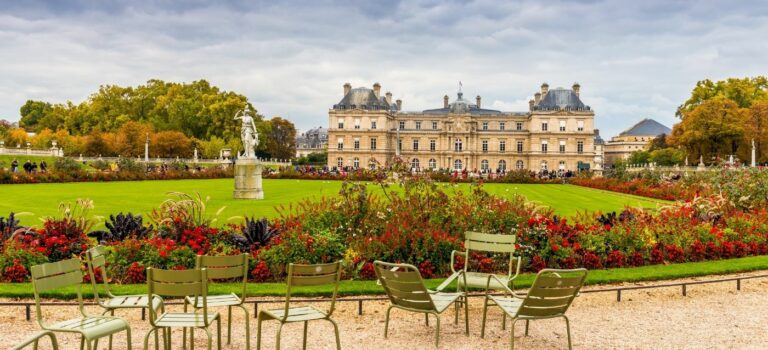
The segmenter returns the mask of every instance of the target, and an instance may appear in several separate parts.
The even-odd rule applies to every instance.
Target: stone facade
[[[505,112],[482,108],[482,98],[478,96],[470,103],[460,91],[453,102],[444,95],[442,108],[413,112],[402,111],[402,103],[399,99],[393,103],[390,92],[381,97],[379,83],[374,84],[373,89],[361,88],[352,89],[348,82],[344,86],[344,98],[329,111],[328,167],[367,167],[382,165],[398,155],[417,169],[436,168],[458,170],[484,170],[494,172],[513,169],[548,170],[575,170],[595,167],[596,156],[595,151],[594,112],[579,99],[580,86],[575,83],[571,89],[558,88],[550,90],[546,82],[530,101],[528,112]]]
[[[671,129],[659,123],[652,119],[643,119],[617,136],[612,137],[611,140],[606,143],[604,148],[605,160],[607,166],[611,166],[618,160],[627,160],[634,151],[643,151],[648,149],[652,140],[658,136],[663,134],[670,135]]]
[[[296,137],[296,157],[299,158],[314,153],[320,153],[325,152],[328,146],[328,130],[322,127],[320,127],[311,129],[306,132],[302,133]]]

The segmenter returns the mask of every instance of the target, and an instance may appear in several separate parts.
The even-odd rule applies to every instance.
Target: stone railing
[[[31,146],[28,142],[27,147],[22,148],[21,145],[17,145],[17,147],[6,147],[3,141],[0,141],[0,155],[17,155],[21,156],[25,155],[32,156],[44,156],[63,157],[64,153],[62,149],[55,144],[51,148],[45,149],[41,149],[31,148]]]
[[[183,158],[179,157],[173,158],[150,158],[146,161],[141,157],[137,157],[133,159],[140,163],[148,162],[149,163],[168,163],[177,162],[207,164],[232,164],[234,160],[227,158],[208,159],[200,158]],[[74,159],[81,162],[104,161],[111,162],[115,162],[121,159],[121,157],[85,157],[81,155],[78,157],[71,157]],[[291,160],[277,159],[273,158],[271,159],[258,159],[263,165],[274,166],[291,166]]]

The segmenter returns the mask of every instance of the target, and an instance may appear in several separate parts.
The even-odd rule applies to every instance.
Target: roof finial
[[[462,83],[463,82],[459,81],[459,88],[458,92],[461,93],[462,93]]]

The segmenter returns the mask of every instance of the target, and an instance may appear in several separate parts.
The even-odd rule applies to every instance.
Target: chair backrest
[[[535,280],[521,306],[518,311],[518,316],[540,318],[555,317],[563,315],[567,310],[583,285],[587,276],[587,270],[583,268],[566,270],[554,269],[545,269],[540,271],[537,275]]]
[[[416,311],[434,311],[436,308],[428,291],[423,282],[420,272],[415,266],[408,264],[396,264],[379,261],[374,262],[376,275],[393,305],[403,308]]]
[[[513,256],[515,251],[516,235],[512,234],[508,235],[504,234],[495,234],[467,231],[465,234],[465,258],[464,271],[467,272],[470,251],[476,251],[509,254],[509,270],[508,272],[511,276],[513,268]]]
[[[335,303],[338,291],[338,287],[341,275],[341,260],[333,263],[319,264],[289,264],[287,280],[287,289],[285,309],[285,316],[287,318],[291,295],[293,287],[298,286],[309,286],[332,285],[334,286],[330,308],[328,312],[329,317],[333,312],[335,307]]]
[[[248,254],[244,254],[231,256],[210,256],[198,255],[196,258],[196,269],[206,268],[208,279],[241,279],[243,285],[240,297],[241,301],[245,301],[248,276]]]
[[[93,289],[94,296],[97,303],[100,303],[100,294],[97,286],[97,282],[96,274],[100,272],[102,280],[102,284],[106,294],[111,297],[113,296],[110,290],[108,277],[106,271],[106,246],[98,245],[86,251],[86,256],[88,268],[88,271]]]
[[[207,300],[207,270],[204,268],[200,269],[180,270],[167,270],[151,268],[147,268],[148,297],[151,305],[154,297],[177,297],[182,298],[187,296],[202,297],[202,304],[203,318],[207,324],[208,319]],[[154,308],[150,308],[150,322],[153,326],[156,317]]]
[[[36,318],[43,328],[46,328],[43,323],[42,314],[40,306],[40,294],[54,290],[72,286],[76,287],[78,301],[80,312],[84,315],[82,296],[82,284],[83,274],[81,270],[81,261],[78,259],[71,259],[55,262],[32,266],[30,270],[31,274],[36,307]]]

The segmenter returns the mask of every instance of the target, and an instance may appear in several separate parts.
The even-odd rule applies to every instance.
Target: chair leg
[[[190,349],[193,350],[194,350],[195,345],[194,344],[194,328],[190,328]]]
[[[50,340],[52,347],[53,350],[58,350],[58,342],[54,334],[53,333],[49,333],[47,334],[50,339]]]
[[[525,325],[525,336],[528,336],[529,334],[529,321],[531,320],[526,320]]]
[[[157,332],[155,328],[151,328],[146,334],[144,338],[143,349],[143,350],[147,350],[149,349],[148,344],[149,346],[149,340],[150,336],[153,332]]]
[[[111,350],[112,350],[113,346],[113,335],[110,335],[108,341],[108,349]],[[114,317],[115,315],[115,311],[114,309],[110,309],[110,316]],[[94,350],[98,350],[98,340],[97,338],[96,343],[94,349]]]
[[[502,330],[505,330],[506,328],[506,321],[507,317],[506,312],[502,312]],[[503,297],[507,298],[507,293],[505,290]]]
[[[563,315],[563,319],[564,318],[566,322],[567,334],[568,342],[568,346],[569,350],[573,349],[572,348],[571,332],[570,331],[569,318],[568,320],[567,316]]]
[[[436,318],[436,327],[435,342],[435,346],[438,347],[439,345],[440,327],[440,318],[438,314],[435,314]]]
[[[339,331],[337,323],[333,320],[329,318],[327,320],[331,322],[334,328],[335,337],[336,341],[336,346],[337,350],[341,350],[340,342],[340,338]]]
[[[228,345],[231,344],[231,340],[232,320],[232,306],[228,306],[228,315],[227,328],[228,326],[227,333],[227,343]]]
[[[127,348],[128,350],[132,350],[132,340],[131,331],[130,327],[126,329],[127,343]],[[110,341],[110,350],[112,349],[112,345]],[[111,341],[111,338],[110,339]]]
[[[510,349],[513,350],[514,350],[515,346],[515,324],[517,320],[518,319],[513,319],[511,325],[511,336]],[[506,318],[506,313],[504,313],[504,314]]]
[[[159,343],[160,345],[159,336],[159,330],[155,330],[154,334],[155,342],[155,350],[159,350]],[[164,350],[166,350],[165,348]]]
[[[308,321],[304,321],[303,330],[303,345],[302,349],[305,350],[306,350],[307,342],[307,341]]]
[[[263,320],[261,316],[261,314],[260,313],[257,317],[257,350],[260,350],[261,348],[261,339],[262,331],[261,333],[262,328],[262,324]]]
[[[425,313],[425,322],[426,326],[429,326],[429,319],[428,315],[430,314]]]
[[[80,346],[80,350],[84,350],[85,343],[85,339],[84,336],[81,336]]]
[[[488,297],[485,297],[484,300],[483,313],[481,327],[481,338],[484,338],[486,322],[487,313],[488,305]]]
[[[182,344],[182,349],[186,349],[186,342],[187,338],[186,336],[187,334],[185,326],[184,328],[182,328],[183,341]],[[184,310],[183,308],[184,313],[187,313],[188,307],[188,305],[185,297],[183,304]]]
[[[469,335],[469,331],[468,314],[468,296],[465,295],[464,297],[465,317],[465,334],[468,335]]]
[[[283,325],[283,324],[281,321],[280,324],[278,326],[276,338],[276,350],[280,350],[280,344],[281,332]]]
[[[245,324],[246,349],[246,350],[250,350],[250,325],[249,320],[250,322],[250,316],[248,311],[244,306],[240,305],[238,306],[243,310],[244,314]]]
[[[212,350],[212,335],[209,328],[207,327],[202,328],[205,330],[207,337],[207,348],[208,350]]]
[[[386,313],[385,324],[384,337],[387,338],[388,334],[388,326],[390,318],[390,313],[392,309],[392,306],[389,306]]]

